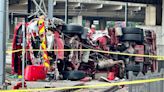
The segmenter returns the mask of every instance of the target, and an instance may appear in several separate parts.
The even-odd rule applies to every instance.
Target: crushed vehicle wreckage
[[[154,58],[150,58],[135,56],[131,56],[115,54],[104,53],[100,52],[96,52],[89,50],[89,49],[93,49],[106,51],[134,54],[138,54],[155,55],[156,49],[156,39],[154,31],[145,31],[139,28],[109,28],[105,30],[100,31],[96,31],[94,25],[90,29],[74,24],[65,24],[61,19],[55,18],[51,19],[47,19],[43,17],[34,19],[30,22],[26,24],[26,61],[25,68],[26,66],[25,73],[25,80],[33,81],[41,79],[43,80],[45,79],[49,80],[58,79],[81,80],[88,76],[94,79],[96,73],[103,72],[107,73],[114,77],[107,78],[111,80],[116,77],[123,78],[127,77],[127,71],[134,71],[134,73],[142,72],[144,73],[149,70],[154,71],[156,70],[156,61]],[[22,52],[12,53],[12,74],[16,74],[21,75],[22,69]],[[22,23],[19,23],[15,28],[14,32],[13,43],[13,50],[22,49],[22,30],[21,32]],[[65,48],[69,51],[64,51]],[[88,50],[82,51],[84,49],[88,49]]]

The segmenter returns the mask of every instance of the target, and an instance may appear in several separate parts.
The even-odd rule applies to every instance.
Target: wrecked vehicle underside
[[[60,19],[56,18],[50,19],[43,18],[35,19],[28,23],[26,23],[26,58],[25,80],[34,81],[34,80],[43,79],[51,80],[56,79],[60,79],[79,80],[89,76],[93,79],[95,78],[95,74],[103,72],[108,73],[108,79],[112,80],[116,77],[123,78],[127,78],[127,71],[132,71],[135,73],[141,72],[145,73],[149,70],[154,71],[156,70],[156,60],[153,58],[149,58],[136,56],[132,56],[117,54],[109,54],[108,52],[124,53],[133,54],[137,54],[156,55],[156,34],[152,31],[146,30],[146,31],[139,28],[108,28],[107,30],[95,31],[94,33],[90,32],[90,29],[82,27],[82,26],[74,24],[66,24]],[[12,74],[16,74],[20,75],[22,71],[22,52],[17,52],[12,54]],[[14,31],[13,46],[13,50],[22,49],[22,32],[21,30],[22,26],[22,22],[16,26]],[[97,52],[93,51],[92,49],[100,51]],[[104,50],[106,52],[100,52]]]

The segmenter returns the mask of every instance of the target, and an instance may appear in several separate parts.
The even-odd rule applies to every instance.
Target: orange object
[[[114,80],[115,78],[115,73],[113,72],[109,72],[107,78],[109,80]]]
[[[45,66],[38,65],[40,66],[38,66],[34,65],[30,65],[26,67],[25,72],[25,80],[30,81],[43,80],[47,77],[46,76],[47,71],[45,67]]]

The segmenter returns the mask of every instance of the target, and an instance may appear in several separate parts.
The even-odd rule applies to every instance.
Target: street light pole
[[[0,40],[1,38],[0,43],[0,53],[1,51],[0,56],[1,59],[0,60],[0,86],[2,86],[5,82],[5,70],[6,56],[6,21],[5,23],[6,19],[6,11],[5,13],[6,9],[6,0],[0,0],[0,21],[1,19],[0,24]]]
[[[22,88],[24,88],[24,82],[25,84],[24,75],[24,71],[25,67],[24,67],[26,59],[25,61],[25,48],[26,44],[25,31],[25,20],[23,18],[22,22],[22,26],[23,38],[23,45],[22,58]]]
[[[65,0],[65,23],[68,24],[68,0]]]
[[[8,41],[10,36],[9,33],[10,35],[10,31],[9,18],[9,0],[6,0],[6,25],[8,25],[8,27],[6,27],[6,41]]]
[[[125,7],[125,27],[128,27],[128,2],[126,2]]]
[[[54,1],[53,3],[54,0],[48,0],[48,18],[51,19],[53,18],[53,5]]]

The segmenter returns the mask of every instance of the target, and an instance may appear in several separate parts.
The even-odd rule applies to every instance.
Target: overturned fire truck
[[[151,58],[135,56],[130,56],[118,54],[109,54],[108,52],[124,53],[133,54],[137,54],[156,55],[156,36],[154,32],[147,30],[143,30],[139,28],[109,28],[105,30],[96,31],[93,25],[91,29],[83,27],[79,25],[73,24],[65,24],[61,19],[55,18],[51,19],[47,19],[43,17],[34,19],[30,22],[26,24],[26,57],[25,68],[26,66],[25,73],[25,80],[35,80],[48,78],[48,80],[57,79],[64,79],[77,80],[85,78],[87,76],[94,78],[96,73],[105,72],[114,77],[107,78],[113,80],[115,77],[124,78],[127,76],[127,71],[132,71],[135,73],[141,72],[145,73],[149,70],[154,71],[157,69],[157,63],[155,58]],[[12,74],[16,74],[20,75],[22,71],[22,52],[16,52],[12,54]],[[15,28],[14,32],[13,43],[13,50],[22,49],[22,23],[19,23]]]

